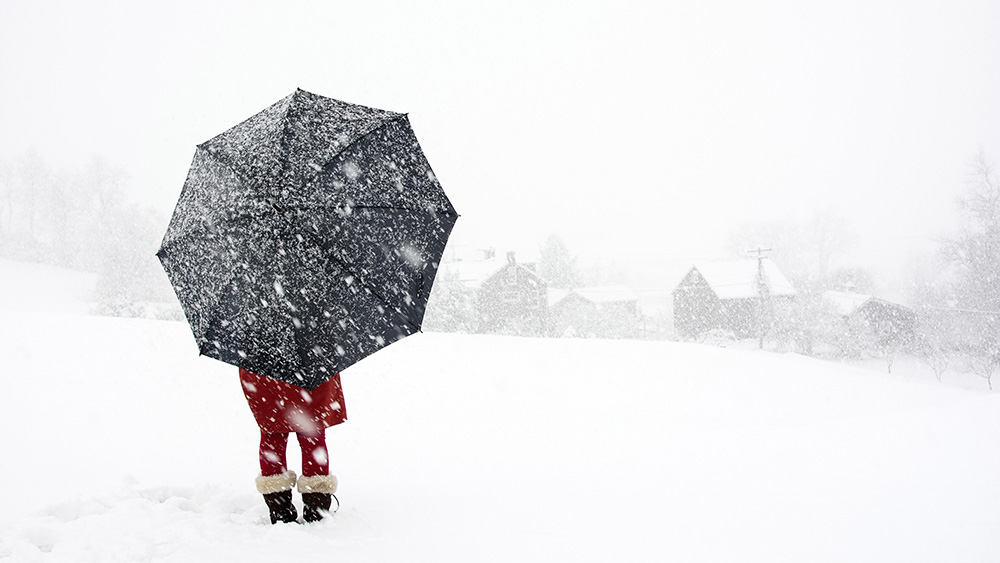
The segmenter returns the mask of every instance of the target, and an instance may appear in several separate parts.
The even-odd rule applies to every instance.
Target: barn
[[[524,335],[541,335],[545,333],[548,322],[548,285],[535,271],[534,263],[519,263],[514,252],[508,252],[505,258],[497,257],[491,252],[481,259],[441,263],[442,278],[458,280],[465,292],[470,295],[474,310],[476,332]]]
[[[640,315],[638,304],[638,293],[624,286],[601,286],[569,289],[550,289],[549,295],[550,309],[550,334],[554,336],[567,336],[609,338],[631,338],[638,334]]]
[[[858,349],[876,349],[897,348],[911,342],[914,337],[917,313],[908,307],[888,300],[869,295],[850,292],[827,291],[822,294],[824,302],[828,309],[838,316],[846,329],[844,333],[852,340],[852,347]]]
[[[697,337],[715,329],[730,331],[737,338],[757,337],[773,318],[775,310],[795,299],[796,290],[769,258],[696,263],[672,292],[674,305],[674,327],[680,335],[691,338]]]

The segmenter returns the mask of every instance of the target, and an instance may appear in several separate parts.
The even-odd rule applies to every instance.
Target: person
[[[261,471],[255,482],[258,492],[262,494],[269,511],[271,524],[296,522],[298,514],[292,501],[292,487],[297,487],[302,496],[304,522],[318,522],[329,511],[338,483],[337,477],[329,473],[329,458],[325,440],[325,429],[346,421],[344,398],[339,373],[314,389],[309,390],[239,368],[239,375],[246,399],[260,430],[259,458]],[[288,469],[286,459],[288,437],[291,432],[296,433],[302,455],[301,478]]]

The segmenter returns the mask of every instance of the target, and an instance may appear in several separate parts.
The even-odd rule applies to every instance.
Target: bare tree
[[[944,376],[951,363],[951,358],[948,352],[939,348],[931,348],[919,356],[921,360],[931,368],[938,382],[942,382]]]
[[[957,202],[962,218],[962,232],[958,237],[946,242],[945,250],[951,260],[957,267],[957,293],[962,307],[986,311],[1000,311],[1000,185],[997,181],[993,167],[980,152],[971,162],[967,188]]]
[[[948,321],[948,312],[943,308],[934,308],[926,306],[918,311],[917,318],[914,352],[916,357],[931,368],[938,382],[942,381],[943,375],[953,361],[955,346],[953,339],[948,337],[953,333],[945,328]]]
[[[831,271],[831,264],[834,258],[849,248],[853,240],[845,218],[826,212],[817,212],[804,221],[774,221],[742,225],[729,234],[728,251],[735,257],[745,257],[747,248],[767,247],[773,250],[770,257],[775,263],[781,264],[783,270],[800,289],[808,286],[825,287]]]
[[[959,346],[966,356],[969,369],[986,379],[992,389],[991,379],[1000,362],[1000,250],[1000,184],[997,180],[993,166],[981,151],[970,162],[966,191],[956,200],[962,219],[962,231],[958,236],[946,242],[944,247],[947,257],[954,266],[953,307],[962,312],[966,324],[962,328]]]
[[[835,215],[829,212],[817,212],[809,219],[804,229],[804,242],[808,254],[814,257],[813,271],[816,279],[825,281],[829,275],[831,262],[834,257],[849,248],[853,242],[853,237],[850,233],[847,221],[841,216]]]
[[[44,212],[44,202],[52,182],[52,172],[49,166],[35,153],[28,153],[21,156],[16,163],[19,178],[18,187],[15,194],[16,207],[24,223],[25,236],[34,244],[40,244],[42,237],[38,227],[45,222],[41,216]]]
[[[986,380],[991,391],[992,389],[992,378],[1000,366],[1000,350],[996,346],[992,346],[988,349],[983,349],[975,350],[967,356],[967,361],[969,369],[973,372]]]

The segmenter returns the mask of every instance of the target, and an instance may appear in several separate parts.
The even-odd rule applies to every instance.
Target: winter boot
[[[331,475],[318,475],[316,476],[303,476],[298,481],[298,491],[302,494],[303,504],[303,517],[306,522],[313,522],[320,521],[329,512],[332,502],[332,495],[336,492],[338,484],[337,476]]]
[[[285,523],[296,522],[297,512],[292,502],[292,489],[296,483],[296,474],[290,470],[284,473],[270,476],[257,476],[256,481],[257,490],[263,495],[269,510],[271,523],[275,525],[278,521]]]

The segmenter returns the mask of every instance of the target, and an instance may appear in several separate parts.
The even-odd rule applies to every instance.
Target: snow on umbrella
[[[458,215],[435,177],[404,114],[355,105],[299,90],[197,147],[184,187],[157,254],[174,288],[202,354],[310,390],[370,354],[420,329],[427,301],[448,236]]]

